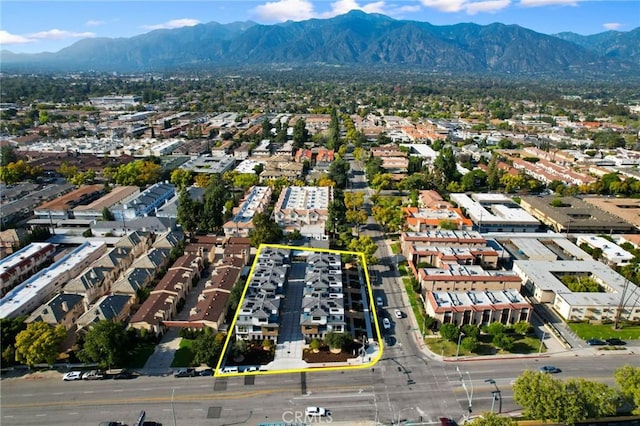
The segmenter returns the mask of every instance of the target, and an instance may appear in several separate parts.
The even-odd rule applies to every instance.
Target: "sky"
[[[109,1],[87,0],[66,1],[44,0],[0,0],[0,48],[20,53],[55,52],[83,38],[104,37],[113,38],[130,37],[157,29],[168,29],[211,22],[226,23],[249,20],[262,24],[273,24],[289,20],[298,21],[314,18],[329,18],[356,9],[371,13],[380,13],[399,20],[411,20],[428,22],[435,25],[447,25],[468,22],[484,25],[496,22],[519,25],[544,34],[554,34],[566,31],[589,35],[611,30],[628,31],[640,26],[640,0],[372,0],[254,0],[250,1],[216,0],[179,1],[173,0],[113,0]]]

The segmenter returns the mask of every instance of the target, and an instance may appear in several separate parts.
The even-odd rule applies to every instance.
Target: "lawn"
[[[605,324],[573,323],[567,323],[570,327],[580,338],[585,340],[594,339],[598,339],[619,338],[623,340],[636,340],[640,339],[640,325],[630,325],[622,324],[622,328],[615,330],[611,324]]]
[[[123,368],[131,368],[129,369],[143,368],[149,356],[153,353],[155,348],[155,344],[146,342],[144,343],[138,343],[136,347],[130,352],[129,357],[127,361],[123,366]]]
[[[459,356],[471,356],[488,355],[523,354],[538,353],[540,346],[540,340],[533,336],[526,336],[512,335],[515,339],[515,344],[513,350],[509,352],[501,350],[497,350],[491,343],[492,336],[488,335],[481,335],[479,338],[480,345],[477,351],[474,353],[467,351],[461,346],[459,350]],[[457,342],[440,339],[429,338],[425,340],[426,344],[433,353],[447,357],[455,357],[457,349]],[[546,352],[544,345],[541,352]]]
[[[429,333],[429,330],[424,330],[424,319],[426,315],[422,302],[418,294],[413,291],[410,278],[403,278],[403,283],[405,287],[406,292],[408,296],[409,302],[415,316],[416,320],[423,335]]]
[[[399,242],[394,242],[396,243],[391,244],[391,249],[394,255],[395,254],[400,254],[401,252],[401,246]]]
[[[172,362],[171,367],[191,367],[193,361],[194,355],[191,348],[193,344],[194,340],[183,338],[180,343],[179,348],[175,353],[174,358]]]

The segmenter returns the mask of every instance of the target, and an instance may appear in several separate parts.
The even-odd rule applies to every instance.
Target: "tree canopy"
[[[26,329],[16,334],[15,351],[16,360],[30,366],[41,363],[53,364],[57,358],[59,353],[59,347],[66,337],[66,331],[63,325],[59,325],[55,327],[41,321],[36,321],[27,325]]]
[[[104,368],[108,367],[121,366],[126,359],[131,341],[130,337],[126,332],[124,323],[110,320],[102,320],[95,323],[86,333],[82,349],[78,354],[78,358],[84,362],[97,362],[100,366]]]

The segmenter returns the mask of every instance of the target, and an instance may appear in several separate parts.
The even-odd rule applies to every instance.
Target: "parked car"
[[[105,422],[101,422],[100,421],[99,426],[126,426],[123,422],[117,421],[106,421]]]
[[[402,319],[403,318],[403,314],[400,310],[396,309],[394,312],[395,317],[399,319]]]
[[[626,342],[620,339],[616,338],[611,338],[606,340],[606,343],[611,346],[615,346],[626,345]]]
[[[132,373],[128,371],[124,370],[120,372],[113,375],[113,379],[116,380],[125,380],[132,379],[136,377],[133,373]]]
[[[105,377],[103,373],[97,370],[92,370],[87,372],[86,372],[82,375],[82,379],[85,380],[101,380]]]
[[[330,410],[324,408],[318,407],[306,407],[305,412],[305,416],[310,417],[323,417],[330,416],[331,414]]]
[[[383,307],[384,305],[384,303],[382,297],[378,296],[377,298],[376,296],[376,306],[379,307]]]
[[[455,422],[450,418],[446,417],[439,417],[440,425],[443,426],[455,426]]]
[[[586,341],[587,345],[594,346],[598,346],[607,345],[607,342],[597,339],[590,339]]]
[[[391,328],[391,324],[388,318],[383,318],[382,322],[385,330],[389,330]]]
[[[80,371],[71,371],[63,375],[63,379],[64,381],[68,381],[81,380],[82,378],[82,372]]]
[[[180,368],[182,369],[175,370],[173,374],[175,378],[176,377],[194,377],[196,374],[196,370],[193,368]]]
[[[561,371],[560,369],[554,366],[548,365],[540,367],[540,372],[545,373],[551,374],[560,373]]]
[[[199,373],[200,376],[213,376],[213,370],[209,368],[201,371]]]

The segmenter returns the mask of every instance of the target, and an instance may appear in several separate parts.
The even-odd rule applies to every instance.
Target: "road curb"
[[[551,358],[551,355],[537,355],[535,356],[502,356],[494,358],[485,357],[473,358],[448,359],[442,359],[443,362],[466,362],[489,361],[511,360],[516,359],[538,359]]]

